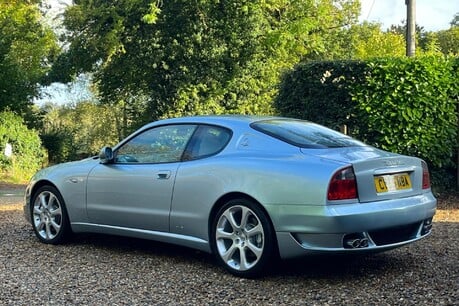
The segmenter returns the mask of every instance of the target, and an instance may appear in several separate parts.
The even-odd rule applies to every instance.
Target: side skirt
[[[122,236],[129,237],[152,240],[161,242],[174,244],[200,250],[209,253],[211,253],[209,242],[199,238],[171,233],[147,230],[106,225],[98,224],[76,222],[71,224],[72,229],[74,232],[97,233]]]

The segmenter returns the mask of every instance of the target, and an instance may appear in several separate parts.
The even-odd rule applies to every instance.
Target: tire
[[[33,229],[36,235],[41,242],[49,244],[60,244],[65,242],[70,234],[71,231],[68,216],[63,198],[57,189],[51,186],[43,186],[37,190],[33,197],[31,204],[31,212]]]
[[[227,270],[235,276],[250,278],[257,277],[267,272],[267,266],[274,257],[275,243],[274,234],[270,221],[262,209],[256,204],[251,201],[244,199],[235,199],[229,201],[219,209],[211,225],[211,248],[219,263]]]

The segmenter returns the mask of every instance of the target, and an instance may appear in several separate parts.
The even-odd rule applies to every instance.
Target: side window
[[[117,163],[167,163],[180,161],[181,157],[190,138],[197,126],[193,125],[169,125],[167,126],[160,126],[143,132],[132,139],[117,150],[115,161]]]
[[[217,154],[219,152],[224,148],[229,141],[231,137],[231,133],[228,129],[216,126],[202,125],[198,129],[193,138],[189,147],[189,151],[185,153],[185,160],[191,160],[198,159]]]

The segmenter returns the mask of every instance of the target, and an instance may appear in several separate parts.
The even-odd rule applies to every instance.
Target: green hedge
[[[356,84],[363,83],[365,76],[366,63],[358,61],[336,61],[332,62],[315,62],[300,64],[294,70],[289,73],[284,75],[278,95],[274,103],[275,107],[283,116],[299,118],[310,120],[337,130],[344,125],[357,125],[352,123],[355,118],[356,110],[349,88]]]
[[[33,130],[29,130],[24,123],[22,118],[11,112],[0,112],[0,171],[1,179],[18,182],[27,180],[39,169],[43,166],[45,152],[41,145],[41,141],[37,132]],[[9,157],[4,154],[7,143],[11,145],[13,154]]]
[[[351,135],[365,142],[388,151],[420,157],[427,161],[434,172],[435,183],[443,185],[454,183],[450,176],[444,176],[448,173],[455,173],[455,156],[457,145],[457,107],[459,98],[458,73],[459,62],[458,58],[430,57],[416,58],[388,58],[376,59],[365,62],[347,61],[320,62],[299,64],[291,73],[285,74],[275,105],[281,115],[307,119],[337,129],[346,124]]]

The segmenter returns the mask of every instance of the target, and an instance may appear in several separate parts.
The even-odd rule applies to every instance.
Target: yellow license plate
[[[405,173],[401,173],[399,174],[383,175],[379,176],[375,176],[374,181],[377,193],[382,193],[401,190],[410,189],[412,188],[412,186],[409,174]]]

